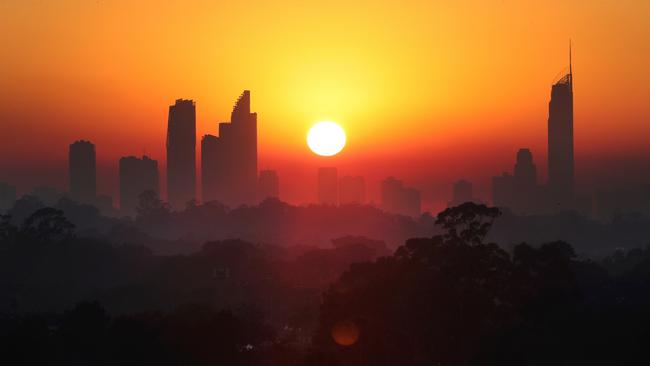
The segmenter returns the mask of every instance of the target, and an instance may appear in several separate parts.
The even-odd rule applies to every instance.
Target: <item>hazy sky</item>
[[[517,148],[529,146],[544,180],[546,168],[546,124],[551,83],[568,65],[568,38],[574,43],[576,169],[579,187],[590,191],[597,181],[610,184],[650,177],[650,0],[580,1],[331,1],[62,1],[0,0],[0,179],[20,185],[21,192],[37,183],[67,186],[67,145],[78,138],[89,139],[97,145],[100,191],[116,194],[118,157],[146,152],[164,165],[164,146],[168,106],[178,97],[196,100],[198,134],[216,133],[216,123],[228,120],[232,105],[243,89],[251,89],[253,111],[258,112],[260,167],[279,170],[282,196],[295,203],[315,199],[316,167],[324,165],[338,166],[341,174],[366,174],[371,198],[376,197],[379,179],[394,174],[423,191],[427,207],[436,207],[449,199],[451,181],[463,177],[474,181],[478,195],[488,198],[490,176],[512,168]],[[337,121],[347,130],[349,146],[336,158],[318,158],[307,149],[304,136],[311,123],[325,119]]]

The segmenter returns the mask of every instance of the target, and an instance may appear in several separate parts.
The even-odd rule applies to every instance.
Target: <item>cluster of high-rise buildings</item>
[[[358,205],[367,204],[365,179],[361,176],[343,176],[339,178],[337,168],[333,167],[323,167],[318,169],[318,202],[323,205]],[[381,182],[381,200],[380,207],[384,210],[392,213],[416,217],[421,214],[421,196],[419,191],[413,188],[405,187],[403,182],[392,177],[388,177]]]
[[[574,144],[573,115],[573,77],[571,60],[569,60],[569,72],[552,85],[549,106],[548,127],[548,180],[546,184],[538,184],[537,170],[532,153],[528,148],[521,148],[517,153],[513,173],[506,172],[492,178],[492,204],[499,207],[505,207],[517,213],[525,214],[566,210],[575,210],[586,211],[589,204],[587,199],[576,197],[574,186]],[[474,199],[472,195],[471,183],[462,180],[454,184],[452,204]]]
[[[94,205],[102,211],[107,212],[113,211],[112,199],[107,195],[97,195],[96,175],[96,156],[95,145],[89,141],[79,140],[69,145],[69,196],[75,201]],[[159,192],[159,183],[158,162],[146,156],[139,158],[132,155],[119,159],[119,188],[120,192],[119,199],[120,211],[125,214],[133,214],[138,204],[140,193],[149,190]],[[33,194],[42,199],[42,194]]]
[[[257,188],[258,173],[257,169],[257,114],[250,111],[250,92],[246,89],[238,99],[231,113],[231,121],[218,124],[218,137],[214,135],[204,135],[201,141],[202,197],[204,201],[218,201],[230,206],[255,203],[258,197]],[[265,172],[263,183],[268,179]]]
[[[257,114],[251,111],[251,91],[245,90],[236,101],[229,122],[221,122],[216,126],[217,134],[205,134],[200,141],[200,160],[201,182],[200,197],[203,202],[218,201],[231,207],[259,202],[268,198],[280,198],[280,178],[275,170],[263,170],[258,173],[257,146]],[[166,142],[167,168],[167,201],[175,210],[184,209],[191,201],[198,201],[196,161],[196,106],[193,100],[179,99],[169,107]],[[79,140],[69,145],[69,198],[82,203],[93,204],[105,212],[111,212],[113,208],[111,197],[97,194],[96,147],[91,141]],[[159,162],[143,154],[143,157],[126,156],[119,159],[119,209],[122,214],[132,215],[136,213],[141,194],[146,191],[160,192]],[[344,176],[339,179],[337,167],[323,167],[318,170],[318,203],[325,205],[367,204],[365,179],[360,176]],[[381,207],[390,212],[415,216],[420,215],[420,193],[412,188],[404,187],[401,181],[389,177],[382,184],[382,198]],[[53,188],[37,187],[31,194],[48,204],[55,204],[64,194]],[[1,182],[0,187],[0,209],[3,211],[11,207],[16,199],[16,188]]]
[[[251,102],[250,91],[245,90],[237,100],[231,114],[231,121],[218,123],[218,136],[210,134],[204,135],[201,140],[201,197],[203,202],[218,201],[229,206],[236,206],[255,203],[259,199],[279,196],[279,180],[275,171],[266,171],[258,178],[257,155],[257,114],[251,112]],[[174,208],[182,208],[187,202],[198,199],[196,188],[196,115],[194,101],[179,99],[169,110],[167,141],[167,179],[168,201]]]
[[[492,204],[520,214],[528,214],[570,210],[605,219],[622,212],[650,212],[650,185],[626,190],[599,191],[592,197],[576,195],[574,183],[573,74],[569,59],[569,72],[552,85],[548,119],[548,181],[540,184],[531,149],[523,148],[518,151],[512,173],[506,172],[492,178]],[[217,123],[214,134],[205,134],[200,141],[200,197],[203,202],[218,201],[232,207],[259,202],[267,198],[280,198],[280,178],[275,170],[263,170],[258,173],[257,148],[257,114],[252,112],[250,91],[245,90],[236,101],[229,122]],[[167,202],[175,209],[182,209],[193,200],[198,201],[196,161],[196,106],[193,100],[178,99],[169,107],[166,142]],[[111,197],[97,194],[95,145],[88,141],[80,140],[69,145],[69,196],[76,201],[93,204],[103,211],[110,212],[113,206]],[[119,206],[122,213],[131,215],[135,213],[141,193],[148,190],[159,193],[160,189],[158,162],[145,155],[141,157],[127,156],[119,159]],[[339,176],[336,167],[323,167],[318,170],[317,196],[320,204],[331,205],[367,204],[366,183],[362,176]],[[389,212],[418,217],[421,212],[421,192],[406,185],[401,181],[390,176],[381,182],[381,208]],[[477,200],[473,195],[472,183],[465,180],[454,182],[450,206]],[[16,188],[0,181],[0,213],[10,208],[16,199]],[[63,195],[51,187],[35,187],[31,194],[48,204],[53,204]]]
[[[279,180],[275,171],[263,171],[258,180],[257,167],[257,114],[250,112],[250,92],[246,89],[238,99],[231,114],[231,122],[218,123],[219,136],[205,135],[201,140],[201,194],[203,202],[218,201],[231,206],[254,203],[259,199],[279,196]],[[169,107],[166,144],[167,166],[167,201],[174,209],[182,209],[192,201],[198,201],[197,189],[196,154],[196,106],[193,100],[178,99]],[[159,177],[157,161],[145,156],[141,158],[130,156],[119,159],[120,195],[120,210],[127,214],[133,214],[137,206],[140,194],[148,190],[159,192]],[[95,183],[94,146],[87,142],[78,142],[71,145],[70,156],[71,192],[78,190],[94,192]],[[83,143],[86,150],[81,150],[75,145]],[[85,178],[73,180],[73,176],[80,176]],[[87,203],[86,196],[78,197]],[[74,188],[77,180],[81,188]],[[73,164],[73,159],[82,163]]]
[[[640,185],[636,187],[595,192],[593,196],[576,194],[575,187],[573,88],[573,72],[570,58],[568,73],[552,84],[547,125],[548,169],[548,179],[545,184],[539,182],[532,152],[527,148],[522,148],[517,152],[513,173],[506,172],[492,178],[492,205],[507,208],[517,214],[527,214],[546,213],[567,210],[577,211],[587,216],[607,220],[617,215],[627,213],[641,213],[650,214],[650,185]],[[453,187],[453,198],[449,205],[454,205],[468,201],[477,201],[472,195],[471,183],[462,180],[455,183]]]
[[[569,60],[569,72],[552,85],[547,127],[548,135],[548,182],[544,185],[539,185],[537,179],[537,170],[533,160],[532,152],[528,148],[523,148],[518,151],[514,168],[514,176],[504,172],[501,176],[494,177],[492,181],[493,202],[495,206],[507,207],[518,213],[534,213],[565,210],[587,210],[585,202],[575,196],[574,181],[574,139],[573,116],[573,77],[571,60]]]
[[[233,109],[230,122],[218,123],[219,136],[205,135],[201,141],[202,200],[206,202],[216,200],[231,206],[254,203],[258,200],[279,196],[279,181],[277,173],[271,170],[262,171],[259,177],[257,171],[257,114],[250,112],[250,92],[246,89],[238,99]],[[196,106],[192,100],[179,99],[169,107],[166,144],[167,162],[167,200],[174,209],[182,209],[193,200],[198,200],[196,185]],[[80,140],[69,145],[69,191],[67,196],[76,201],[94,205],[104,212],[112,211],[112,198],[97,194],[96,146],[90,141]],[[146,191],[160,192],[159,169],[157,161],[145,155],[141,157],[129,156],[119,159],[119,205],[121,214],[135,214],[141,194]],[[64,194],[50,187],[37,187],[30,193],[48,204],[55,204]],[[12,206],[16,199],[16,188],[0,182],[0,208],[3,212]]]

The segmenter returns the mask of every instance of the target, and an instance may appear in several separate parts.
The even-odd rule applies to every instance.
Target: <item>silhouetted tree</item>
[[[441,226],[445,231],[443,238],[448,242],[471,244],[475,245],[482,244],[485,237],[489,231],[493,224],[495,219],[501,214],[498,208],[492,208],[482,204],[478,204],[471,202],[467,202],[457,206],[448,208],[437,215],[436,224]]]
[[[139,195],[139,201],[138,205],[136,209],[138,216],[142,217],[146,217],[154,215],[163,214],[167,214],[170,212],[170,208],[168,204],[162,201],[159,197],[157,192],[152,190],[146,190]]]
[[[48,207],[46,207],[36,211],[27,218],[20,227],[20,236],[24,240],[36,243],[56,243],[66,241],[72,239],[75,233],[75,226],[64,216],[63,211]]]
[[[373,263],[355,264],[325,294],[317,337],[317,344],[337,356],[342,364],[392,365],[397,364],[422,365],[439,364],[466,365],[478,354],[482,340],[496,333],[500,326],[508,322],[507,313],[512,304],[508,283],[511,266],[508,255],[495,244],[484,244],[483,240],[499,210],[469,203],[443,211],[436,222],[444,228],[444,233],[431,238],[409,239],[405,245],[399,248],[393,257],[382,258]],[[351,321],[360,328],[361,335],[357,344],[349,347],[336,346],[330,334],[339,321]]]
[[[137,212],[136,221],[141,228],[147,232],[153,233],[154,235],[163,232],[163,233],[172,229],[173,225],[171,225],[171,209],[168,203],[162,201],[158,196],[157,192],[148,189],[139,195],[139,202],[135,212]]]
[[[15,239],[17,232],[17,227],[11,223],[11,215],[0,215],[0,247],[7,247],[11,245]]]
[[[6,214],[10,215],[14,224],[17,225],[21,223],[28,217],[33,213],[39,209],[45,207],[43,203],[37,197],[30,195],[24,195],[14,203],[14,206]]]

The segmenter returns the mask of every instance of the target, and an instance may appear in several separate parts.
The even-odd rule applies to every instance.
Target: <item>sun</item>
[[[321,121],[312,126],[307,135],[307,144],[314,153],[321,156],[333,156],[340,152],[344,147],[346,143],[346,134],[342,127],[336,123],[331,121]]]

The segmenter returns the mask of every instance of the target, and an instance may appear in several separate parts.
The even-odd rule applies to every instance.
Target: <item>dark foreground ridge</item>
[[[197,252],[162,256],[137,243],[115,245],[104,239],[82,237],[61,210],[47,207],[36,210],[17,225],[9,216],[3,216],[0,225],[0,353],[5,360],[18,360],[18,364],[113,365],[151,364],[164,365],[470,365],[613,364],[631,364],[644,357],[644,346],[650,339],[650,249],[620,251],[597,261],[578,257],[568,243],[556,241],[536,246],[521,243],[508,250],[490,240],[489,232],[502,215],[499,210],[470,202],[442,211],[435,220],[434,236],[409,239],[392,253],[382,241],[356,236],[341,237],[326,248],[256,244],[239,240],[208,241]]]

